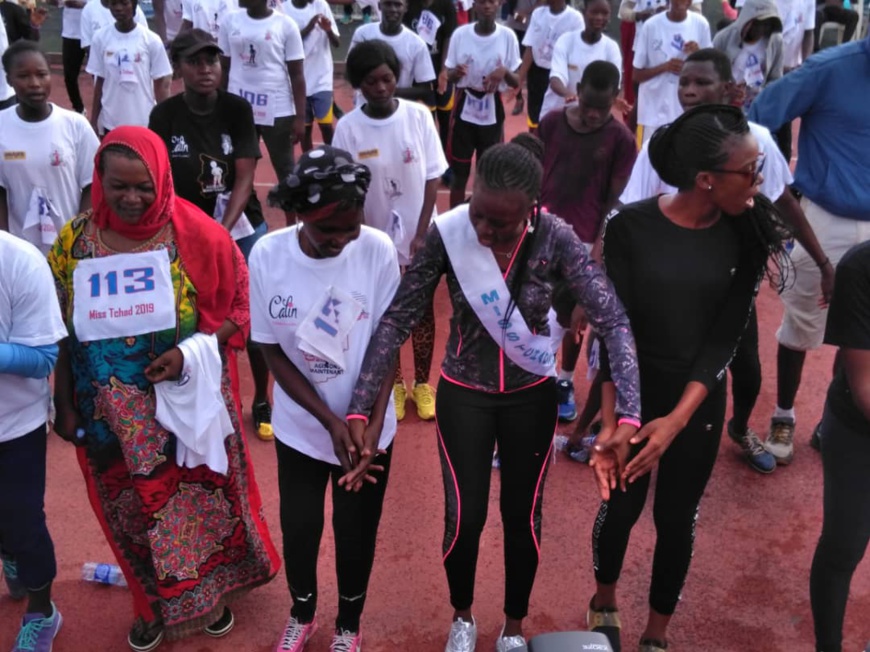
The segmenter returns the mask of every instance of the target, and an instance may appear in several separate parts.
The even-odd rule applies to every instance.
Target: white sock
[[[773,415],[773,419],[790,419],[795,422],[796,417],[794,408],[787,410],[783,409],[776,405]]]
[[[558,381],[569,381],[569,382],[573,380],[574,371],[567,371],[561,368],[558,373]]]

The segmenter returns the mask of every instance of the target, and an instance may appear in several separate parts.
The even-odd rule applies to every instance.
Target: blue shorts
[[[334,121],[333,110],[333,93],[330,91],[323,91],[306,97],[306,106],[305,125],[312,125],[315,120],[319,124],[331,125]]]

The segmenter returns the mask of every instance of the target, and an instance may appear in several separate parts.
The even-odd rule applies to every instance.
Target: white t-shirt
[[[6,100],[12,97],[15,93],[11,86],[7,82],[5,74],[0,74],[0,101]],[[8,36],[6,32],[5,25],[0,18],[0,57],[4,53],[9,46],[8,40]]]
[[[763,181],[759,191],[773,201],[779,200],[786,187],[794,182],[787,162],[780,151],[768,128],[749,121],[750,130],[758,142],[759,152],[765,154],[765,163],[762,171]],[[623,205],[643,200],[661,194],[677,192],[675,188],[664,183],[650,163],[647,141],[642,147],[635,162],[631,176],[619,200]]]
[[[81,36],[81,19],[83,8],[74,8],[66,6],[62,1],[62,30],[61,34],[62,38],[78,40]]]
[[[98,31],[105,26],[114,24],[115,21],[108,8],[103,6],[100,0],[89,0],[85,6],[81,11],[80,22],[80,35],[81,47],[85,48],[91,46],[93,38]],[[137,5],[135,16],[136,23],[144,27],[148,27],[147,20],[141,7]]]
[[[576,93],[576,89],[586,67],[593,61],[601,60],[613,63],[621,73],[622,69],[622,57],[619,44],[603,34],[597,43],[590,45],[581,38],[582,30],[566,33],[559,37],[553,50],[550,79],[557,78],[563,83],[572,95]],[[550,111],[563,108],[565,104],[563,98],[559,96],[548,86],[542,103],[541,118]]]
[[[218,38],[219,30],[220,8],[221,10],[222,0],[182,0],[182,16],[183,20],[191,22],[192,28],[201,29],[209,33],[216,39]]]
[[[752,44],[744,43],[732,64],[733,78],[737,84],[746,83],[746,93],[743,108],[747,111],[755,98],[761,91],[765,81],[767,38],[763,38]]]
[[[410,246],[415,236],[422,208],[426,181],[440,177],[448,167],[440,142],[439,134],[428,108],[421,104],[400,99],[398,109],[387,119],[371,119],[358,108],[344,116],[336,126],[332,146],[349,151],[354,159],[370,168],[372,177],[365,203],[365,223],[391,235],[398,252],[400,265],[410,263]]]
[[[245,98],[251,103],[255,111],[255,122],[265,125],[272,124],[274,118],[295,115],[295,108],[287,65],[288,61],[300,61],[304,59],[304,50],[300,31],[293,19],[279,12],[274,12],[266,18],[255,19],[248,16],[246,10],[240,10],[224,15],[220,27],[219,44],[224,53],[231,58],[228,90]]]
[[[782,35],[783,43],[783,67],[788,69],[797,67],[803,63],[802,48],[803,38],[806,31],[811,31],[815,29],[816,19],[816,0],[776,0],[783,27]]]
[[[334,64],[330,41],[328,35],[318,24],[311,31],[303,40],[305,60],[304,65],[304,73],[306,84],[306,93],[309,97],[322,92],[332,92],[334,84]],[[295,21],[301,32],[309,23],[313,17],[319,14],[324,16],[330,20],[332,34],[340,36],[332,11],[326,0],[313,0],[300,9],[294,6],[291,0],[287,0],[283,7],[283,12]]]
[[[398,35],[386,35],[381,33],[381,23],[371,23],[360,26],[353,34],[349,48],[350,52],[358,43],[378,39],[383,40],[393,47],[401,65],[400,75],[397,84],[397,88],[410,88],[415,83],[422,83],[434,81],[436,77],[428,47],[423,39],[414,31],[403,25]]]
[[[0,111],[0,186],[6,190],[10,232],[34,245],[46,254],[63,226],[79,212],[82,189],[92,184],[95,155],[100,143],[87,119],[75,112],[54,105],[48,118],[39,122],[26,122],[18,116],[16,106]]]
[[[451,37],[445,64],[447,68],[456,68],[459,64],[468,66],[467,74],[455,84],[459,88],[470,88],[480,92],[484,91],[483,81],[486,76],[501,66],[515,73],[521,65],[518,41],[513,31],[499,24],[493,33],[485,36],[478,35],[474,30],[475,22],[457,28]],[[503,92],[508,86],[503,82],[498,89]]]
[[[684,50],[685,44],[694,40],[701,48],[712,47],[710,28],[706,19],[696,12],[690,11],[682,22],[674,22],[668,19],[666,12],[655,15],[643,23],[637,44],[633,64],[634,68],[645,69],[656,67],[674,58],[685,60],[688,55]],[[675,119],[682,113],[677,94],[679,81],[678,74],[664,72],[640,84],[638,94],[638,122],[648,132]]]
[[[572,31],[585,29],[585,22],[582,15],[568,4],[561,13],[554,14],[548,6],[542,6],[535,9],[532,13],[523,40],[523,45],[531,48],[534,63],[543,68],[550,69],[555,45],[561,36]]]
[[[311,383],[314,389],[335,415],[345,418],[369,342],[382,316],[388,307],[399,284],[400,274],[394,249],[387,236],[363,225],[359,237],[334,258],[314,259],[302,252],[299,242],[301,226],[293,226],[267,234],[255,246],[250,258],[251,337],[255,342],[279,345],[286,356]],[[320,311],[330,288],[336,288],[362,304],[363,311],[344,341],[345,369],[301,350],[297,332],[301,323],[312,310]],[[272,425],[278,440],[307,456],[333,464],[339,463],[334,453],[331,438],[317,419],[293,400],[275,383]],[[383,448],[392,442],[396,429],[396,417],[391,402],[386,411],[379,446]]]
[[[34,347],[55,344],[67,336],[58,301],[54,281],[48,264],[44,256],[30,244],[4,231],[0,231],[0,342]],[[29,433],[47,420],[49,409],[49,383],[47,378],[38,379],[0,373],[0,442],[10,441]]]
[[[652,10],[657,10],[668,7],[668,0],[638,0],[633,10],[636,13]],[[632,48],[632,52],[636,50],[642,24],[637,24]],[[693,0],[693,10],[697,9],[699,14],[703,3],[702,0]]]
[[[221,0],[221,17],[226,13],[236,11],[242,8],[240,4],[239,0]],[[283,13],[284,0],[267,0],[267,7],[276,11]]]
[[[106,130],[129,125],[147,126],[151,109],[156,105],[153,81],[171,75],[172,68],[160,37],[146,27],[138,25],[129,33],[122,33],[112,24],[102,28],[94,35],[86,71],[103,79],[100,122]]]
[[[182,0],[164,0],[164,20],[165,24],[167,41],[171,42],[177,35],[180,30],[183,18],[183,11]]]

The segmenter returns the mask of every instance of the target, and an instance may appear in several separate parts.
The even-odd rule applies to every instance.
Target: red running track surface
[[[808,593],[809,567],[821,524],[821,472],[819,455],[807,445],[810,432],[820,416],[834,353],[829,347],[809,355],[797,404],[799,423],[794,464],[765,477],[753,472],[740,459],[735,445],[723,436],[718,462],[701,508],[694,559],[678,610],[670,628],[670,650],[788,652],[814,649]],[[407,418],[400,427],[363,626],[366,652],[441,652],[452,615],[440,553],[443,517],[442,489],[433,424],[419,421],[409,402]],[[132,614],[126,589],[89,584],[79,580],[80,567],[85,561],[112,562],[112,555],[93,516],[72,447],[53,435],[49,441],[46,508],[60,568],[53,595],[65,621],[54,648],[58,652],[124,651]],[[594,590],[590,538],[599,501],[590,470],[560,457],[549,472],[544,510],[542,558],[525,631],[529,634],[584,628],[585,608]],[[237,626],[226,639],[215,640],[203,635],[160,647],[167,652],[272,652],[288,615],[290,600],[283,574],[233,604]],[[502,623],[503,567],[498,495],[499,475],[494,470],[489,522],[482,536],[475,611],[479,627],[479,650],[492,649]],[[644,627],[654,535],[649,505],[633,532],[619,591],[625,650],[632,650]],[[758,300],[764,384],[752,425],[762,433],[774,403],[775,383],[775,333],[782,311],[777,297],[766,287]],[[306,648],[312,652],[327,651],[337,604],[332,535],[327,526],[320,561],[320,629]],[[870,637],[870,564],[864,564],[855,575],[845,630],[844,650],[862,650]],[[251,437],[249,442],[274,541],[280,542],[274,446]],[[23,607],[0,596],[0,649],[11,649]],[[443,350],[450,308],[442,285],[437,296],[438,334],[436,352]],[[242,360],[243,392],[248,428],[252,388],[246,362]],[[261,193],[276,180],[266,160],[256,174]],[[60,74],[54,76],[54,100],[68,107]],[[523,118],[508,118],[508,134],[524,129]],[[350,106],[350,92],[342,83],[339,93],[343,106]],[[270,210],[270,227],[282,226],[283,216]],[[404,369],[411,369],[409,349],[403,354]],[[90,81],[82,77],[89,105],[91,92]],[[439,208],[446,208],[446,190],[439,194]],[[583,397],[585,382],[577,390]],[[431,377],[437,380],[437,363]]]

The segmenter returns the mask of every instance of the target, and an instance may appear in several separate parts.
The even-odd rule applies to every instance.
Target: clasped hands
[[[358,492],[366,482],[376,484],[378,480],[375,474],[384,470],[383,465],[374,463],[377,456],[387,452],[378,448],[383,423],[359,418],[354,418],[344,421],[336,417],[327,428],[332,439],[334,451],[345,474],[339,479],[338,484],[348,491]]]

